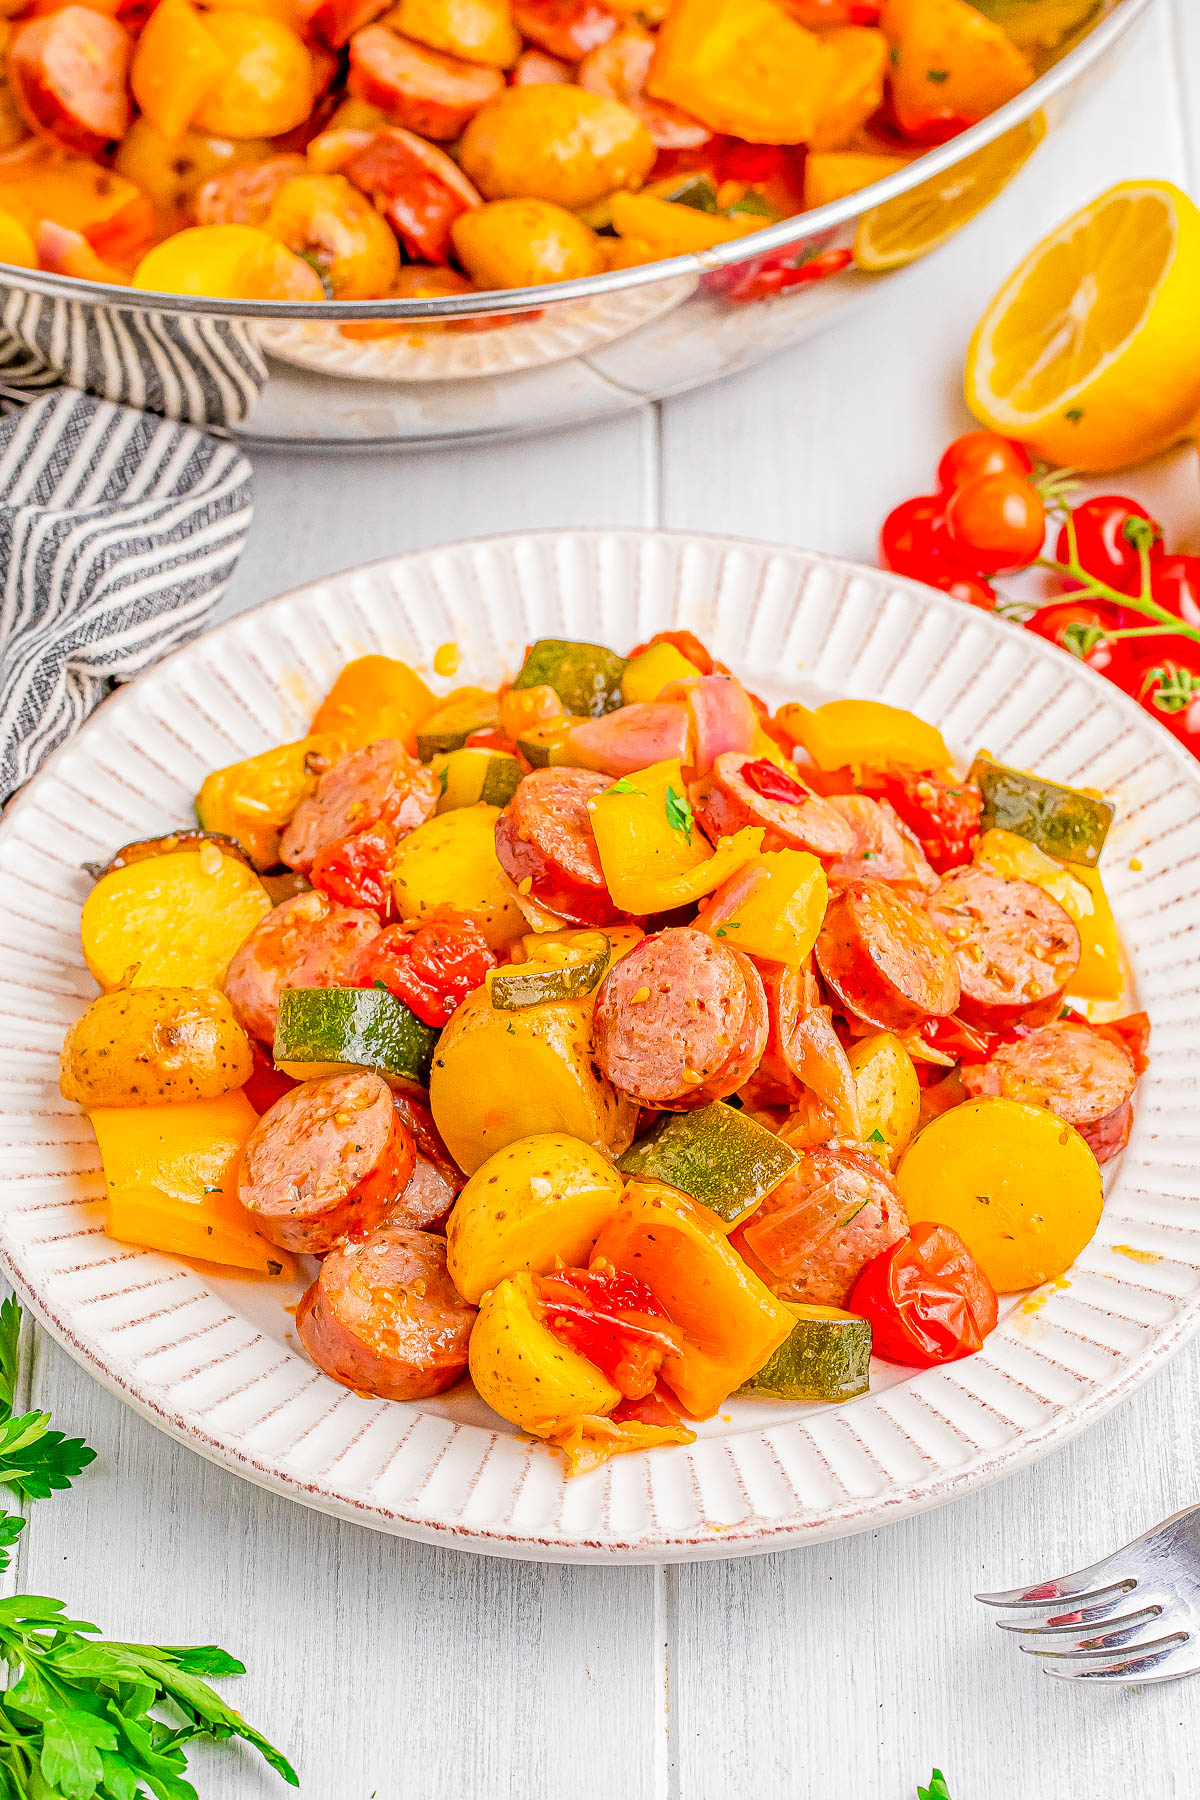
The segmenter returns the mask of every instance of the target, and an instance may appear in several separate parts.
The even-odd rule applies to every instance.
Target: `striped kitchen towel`
[[[234,447],[189,426],[60,386],[0,420],[0,805],[97,704],[114,680],[127,678],[201,630],[233,571],[251,520],[252,478],[248,461]]]

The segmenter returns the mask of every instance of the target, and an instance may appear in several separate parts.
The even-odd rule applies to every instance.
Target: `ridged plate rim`
[[[496,1554],[573,1561],[685,1560],[763,1552],[859,1531],[946,1502],[1029,1463],[1093,1422],[1145,1379],[1200,1326],[1200,1136],[1188,1073],[1200,1003],[1200,768],[1162,728],[1078,661],[1033,636],[907,580],[816,553],[702,534],[597,529],[513,534],[412,553],[313,582],[241,614],[180,650],[113,696],[47,764],[0,824],[0,1264],[67,1352],[151,1421],[234,1472],[320,1509],[397,1534]],[[434,646],[477,630],[455,681],[496,676],[498,649],[511,665],[527,635],[556,629],[624,644],[671,624],[689,624],[750,678],[781,693],[806,685],[914,705],[964,748],[977,744],[1061,778],[1114,788],[1123,805],[1105,867],[1156,1042],[1130,1145],[1116,1170],[1101,1230],[1068,1279],[1014,1308],[978,1358],[913,1376],[839,1408],[758,1411],[746,1400],[691,1449],[625,1458],[567,1484],[552,1453],[479,1425],[479,1403],[397,1407],[348,1395],[255,1325],[249,1289],[111,1242],[96,1223],[96,1155],[85,1123],[57,1097],[52,1068],[62,1024],[91,991],[77,954],[78,860],[153,824],[214,765],[299,731],[321,685],[346,656],[376,646],[429,661]],[[151,1362],[191,1356],[187,1374],[153,1374]],[[273,1443],[269,1424],[293,1408],[294,1420]],[[64,857],[54,834],[64,828],[80,840]],[[193,1307],[192,1330],[162,1322]],[[202,1405],[205,1378],[226,1390]]]

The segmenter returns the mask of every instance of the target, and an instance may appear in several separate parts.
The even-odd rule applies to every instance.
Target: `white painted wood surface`
[[[29,1381],[32,1401],[96,1445],[100,1459],[70,1493],[37,1507],[15,1572],[23,1589],[56,1594],[111,1634],[176,1642],[217,1640],[243,1657],[251,1671],[230,1696],[296,1758],[312,1800],[910,1800],[936,1762],[957,1800],[1121,1800],[1200,1793],[1200,1690],[1189,1684],[1139,1693],[1079,1693],[1046,1680],[973,1604],[971,1592],[1082,1565],[1200,1494],[1200,1344],[1090,1433],[1039,1465],[954,1507],[868,1535],[782,1556],[664,1570],[537,1567],[412,1546],[321,1517],[235,1480],[144,1424],[41,1338]],[[259,457],[257,519],[226,610],[371,557],[492,530],[584,523],[641,523],[734,532],[871,557],[877,524],[895,500],[926,485],[943,442],[967,422],[957,390],[967,333],[992,288],[1043,230],[1117,178],[1166,175],[1200,193],[1200,9],[1195,0],[1162,0],[1111,81],[1096,92],[998,203],[942,253],[893,280],[868,310],[811,343],[735,380],[587,431],[426,457]],[[1192,450],[1131,478],[1191,549],[1200,549],[1200,488]],[[238,1800],[283,1791],[250,1757],[224,1750],[196,1761],[204,1800]]]

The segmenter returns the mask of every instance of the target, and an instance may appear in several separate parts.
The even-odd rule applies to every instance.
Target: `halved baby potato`
[[[81,922],[82,947],[88,968],[104,990],[121,986],[220,987],[232,956],[272,904],[258,877],[239,857],[225,854],[211,842],[198,847],[150,857],[110,871],[97,882],[84,904]]]

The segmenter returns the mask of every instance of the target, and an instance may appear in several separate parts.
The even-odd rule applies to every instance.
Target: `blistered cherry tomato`
[[[1195,754],[1200,756],[1200,654],[1189,663],[1163,658],[1144,667],[1137,697],[1143,708],[1163,725]]]
[[[1134,675],[1135,659],[1127,641],[1114,642],[1096,634],[1116,629],[1120,620],[1112,608],[1086,602],[1063,602],[1041,608],[1025,620],[1026,627],[1038,635],[1075,655],[1097,672],[1105,675],[1127,691]]]
[[[989,431],[979,430],[967,433],[955,439],[944,452],[938,467],[938,482],[943,491],[949,492],[980,476],[1010,474],[1025,479],[1031,472],[1032,462],[1024,446],[1016,441]]]
[[[1045,537],[1046,521],[1044,502],[1029,482],[1019,475],[1010,472],[977,476],[963,483],[948,496],[945,505],[945,519],[961,561],[976,573],[993,574],[1027,567],[1040,554]]]
[[[642,1399],[653,1393],[664,1356],[679,1351],[684,1335],[670,1320],[646,1282],[624,1272],[564,1268],[536,1280],[536,1294],[543,1321],[555,1335],[598,1367],[628,1400]]]
[[[950,536],[946,521],[944,495],[925,495],[904,501],[887,516],[882,527],[879,546],[879,559],[882,566],[899,574],[930,582],[938,574],[962,574],[971,572],[963,567],[962,557]]]
[[[285,1093],[298,1084],[296,1080],[277,1068],[269,1052],[252,1037],[250,1043],[253,1061],[252,1071],[242,1090],[245,1097],[255,1111],[261,1116]]]
[[[346,985],[367,987],[384,985],[409,1007],[425,1024],[444,1027],[461,1001],[482,985],[489,969],[497,966],[495,957],[475,920],[468,915],[447,913],[418,924],[411,921],[389,927],[368,944],[352,970]]]
[[[996,589],[981,576],[951,572],[945,572],[929,577],[929,584],[957,599],[981,610],[994,611],[997,603]]]
[[[1200,555],[1179,555],[1164,558],[1155,562],[1152,571],[1152,593],[1155,600],[1190,625],[1200,627]],[[1135,622],[1131,613],[1129,623]]]
[[[1136,596],[1141,590],[1142,580],[1139,542],[1145,543],[1153,563],[1163,555],[1163,529],[1138,502],[1122,495],[1104,495],[1085,501],[1071,511],[1078,562],[1086,572],[1120,592]],[[1062,564],[1070,561],[1069,531],[1065,523],[1058,533],[1055,559]]]
[[[996,1293],[957,1233],[945,1226],[926,1223],[915,1226],[910,1236],[867,1265],[852,1291],[847,1307],[871,1323],[874,1353],[900,1363],[922,1367],[955,1360],[976,1352],[996,1325],[999,1314]]]
[[[899,767],[891,769],[867,785],[866,791],[887,801],[918,841],[927,860],[939,874],[969,862],[980,828],[982,797],[979,787],[966,780],[946,783],[928,772]]]
[[[396,834],[386,825],[380,823],[364,831],[332,840],[318,852],[310,872],[311,883],[339,904],[369,909],[385,921],[391,911],[391,885],[387,874],[396,848]]]

